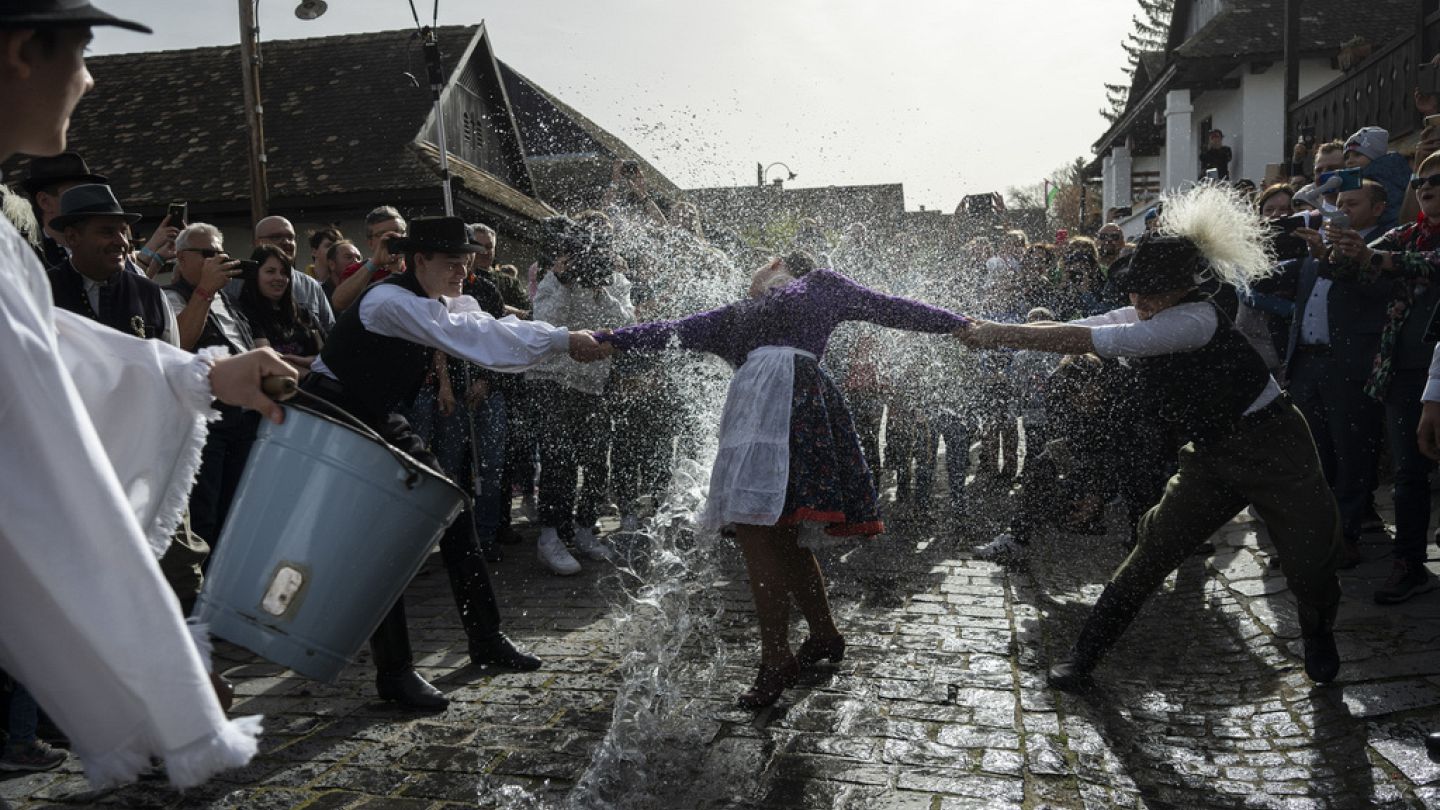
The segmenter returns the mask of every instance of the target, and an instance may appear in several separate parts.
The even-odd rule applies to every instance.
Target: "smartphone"
[[[1315,228],[1319,223],[1319,213],[1314,211],[1307,211],[1275,220],[1273,225],[1279,229],[1281,233],[1288,234],[1292,233],[1299,228]]]
[[[171,226],[179,228],[183,228],[187,225],[188,213],[188,204],[184,202],[172,202],[168,207],[167,214]]]
[[[1341,211],[1328,212],[1324,214],[1324,222],[1327,227],[1339,229],[1346,229],[1350,228],[1350,221],[1347,215]]]
[[[1360,169],[1342,169],[1334,171],[1321,173],[1316,179],[1316,187],[1325,185],[1332,178],[1337,176],[1340,180],[1340,186],[1332,190],[1336,192],[1351,191],[1361,189],[1363,180]]]
[[[261,263],[251,260],[239,260],[236,269],[242,275],[252,276],[257,274]]]
[[[642,173],[638,162],[633,160],[626,160],[621,163],[620,169],[622,176],[633,177],[638,177]]]

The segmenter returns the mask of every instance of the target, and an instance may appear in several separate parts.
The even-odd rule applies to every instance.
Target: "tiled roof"
[[[1368,0],[1358,4],[1350,0],[1307,0],[1301,4],[1300,32],[1301,52],[1307,54],[1334,53],[1344,42],[1359,34],[1378,47],[1405,32],[1415,24],[1415,5],[1413,0]],[[1184,59],[1232,58],[1279,55],[1283,52],[1284,0],[1231,0],[1225,8],[1176,49],[1175,56]]]
[[[601,159],[598,179],[602,187],[610,181],[610,159],[633,160],[640,163],[650,190],[672,197],[679,189],[674,183],[624,142],[502,61],[497,61],[531,167],[543,193],[560,191],[553,181],[564,178],[590,178],[594,175],[597,157]]]
[[[311,199],[332,194],[410,190],[438,184],[435,171],[422,159],[412,144],[432,107],[421,48],[412,30],[264,42],[261,80],[271,201]],[[70,147],[84,155],[92,168],[110,178],[121,200],[132,206],[161,205],[175,198],[208,205],[249,200],[248,151],[238,45],[94,57],[87,62],[97,86],[78,106],[70,127]],[[437,29],[448,76],[452,76],[479,26],[451,26]],[[7,165],[7,180],[18,180],[20,166]]]

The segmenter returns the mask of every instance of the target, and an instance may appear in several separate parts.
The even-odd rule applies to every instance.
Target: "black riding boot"
[[[467,636],[469,653],[472,663],[478,666],[490,666],[532,672],[542,666],[539,659],[520,650],[501,632],[499,611],[485,561],[473,542],[465,543],[459,532],[452,527],[455,537],[448,532],[441,542],[442,556],[463,626]],[[469,518],[466,512],[457,522]]]
[[[397,702],[404,706],[422,710],[442,710],[448,706],[448,699],[419,675],[414,669],[402,596],[398,598],[370,639],[370,645],[377,672],[376,679],[377,693],[382,700]]]
[[[1304,648],[1304,663],[1306,673],[1314,683],[1327,683],[1333,681],[1339,672],[1340,660],[1333,632],[1335,619],[1338,609],[1338,604],[1323,607],[1302,603],[1297,607]]]
[[[1051,668],[1048,673],[1048,683],[1061,691],[1084,691],[1092,685],[1091,674],[1103,656],[1121,636],[1138,614],[1144,600],[1122,595],[1113,584],[1106,586],[1083,626],[1074,646],[1070,659]]]

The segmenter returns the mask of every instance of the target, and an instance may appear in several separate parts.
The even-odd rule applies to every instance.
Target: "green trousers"
[[[1126,629],[1150,594],[1206,540],[1248,504],[1255,507],[1278,551],[1283,572],[1297,600],[1302,633],[1307,638],[1330,631],[1341,596],[1337,570],[1342,543],[1338,509],[1322,472],[1308,425],[1289,401],[1277,404],[1267,415],[1244,423],[1229,437],[1200,445],[1188,444],[1180,450],[1178,471],[1167,484],[1162,499],[1140,519],[1137,546],[1114,574],[1076,641],[1074,660],[1082,671],[1090,669]]]

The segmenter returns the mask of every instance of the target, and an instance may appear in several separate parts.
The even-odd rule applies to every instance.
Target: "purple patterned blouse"
[[[597,338],[613,343],[618,349],[658,350],[666,348],[674,336],[682,348],[713,353],[739,367],[751,350],[764,346],[789,346],[822,356],[831,333],[843,321],[864,321],[888,327],[928,333],[951,333],[970,321],[965,316],[905,298],[882,294],[867,288],[832,270],[818,269],[758,299],[747,299],[727,306],[678,319],[623,327]]]

